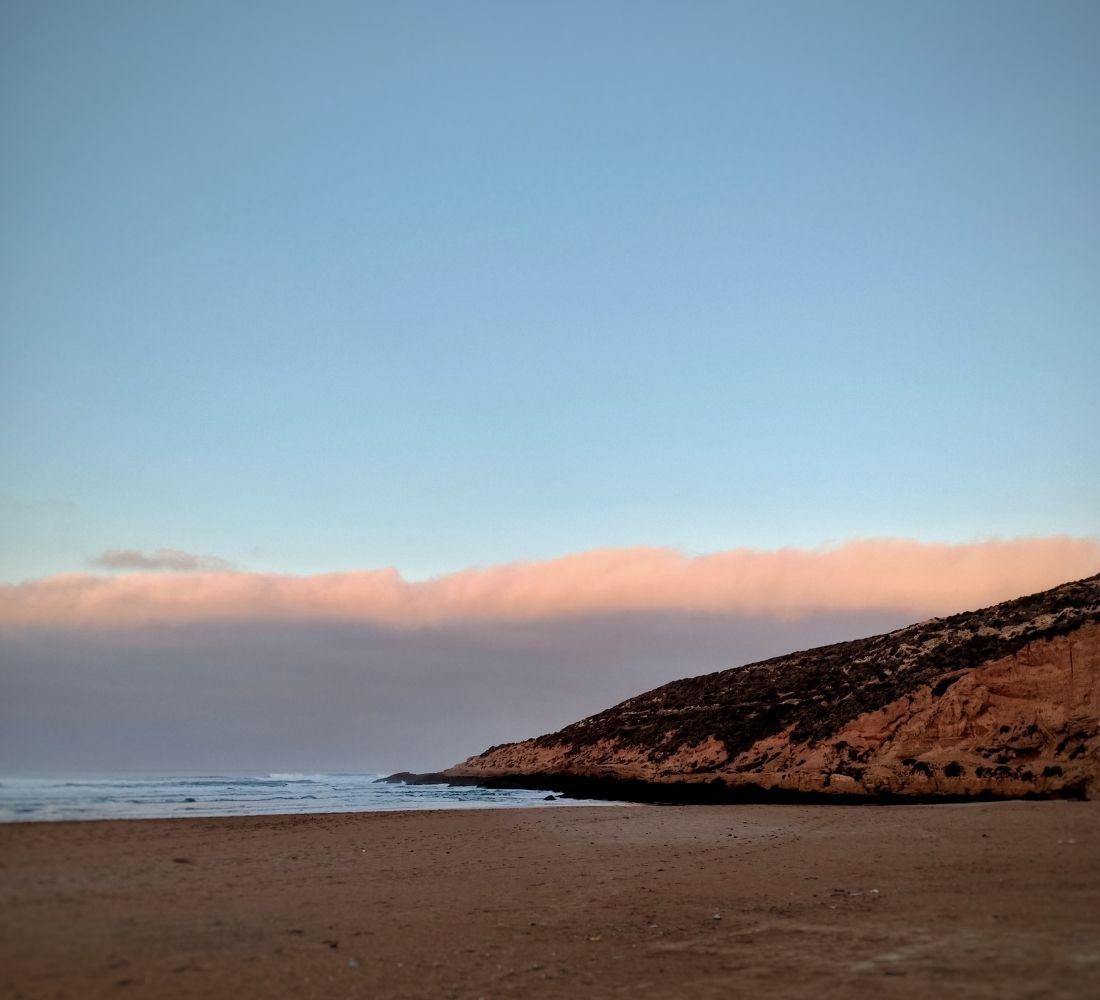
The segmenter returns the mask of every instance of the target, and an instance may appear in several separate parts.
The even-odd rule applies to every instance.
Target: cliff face
[[[652,783],[720,781],[729,787],[849,795],[1090,795],[1100,785],[1100,575],[987,609],[921,623],[886,635],[829,646],[665,685],[545,737],[493,748],[445,772],[454,778],[555,775],[589,778],[638,779]]]

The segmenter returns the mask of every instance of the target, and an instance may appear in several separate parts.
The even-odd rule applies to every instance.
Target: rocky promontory
[[[433,777],[438,781],[549,788],[580,794],[711,801],[801,797],[870,800],[988,797],[1090,797],[1100,788],[1100,581],[1100,575],[980,610],[921,622],[884,635],[835,644],[666,684],[546,736],[494,747]]]

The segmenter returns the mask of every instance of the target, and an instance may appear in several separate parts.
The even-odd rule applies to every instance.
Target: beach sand
[[[7,825],[0,828],[0,989],[9,997],[370,997],[492,998],[711,997],[1100,997],[1100,803],[1010,802],[959,806],[864,806],[590,807]]]

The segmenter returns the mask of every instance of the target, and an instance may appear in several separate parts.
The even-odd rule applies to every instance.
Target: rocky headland
[[[1099,575],[988,608],[921,622],[884,635],[835,644],[666,684],[545,736],[492,748],[436,775],[396,775],[394,779],[539,787],[576,795],[670,801],[820,800],[865,801],[1032,797],[1091,798],[1100,788],[1100,579]]]

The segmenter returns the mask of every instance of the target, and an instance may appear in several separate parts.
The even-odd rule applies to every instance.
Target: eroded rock
[[[856,796],[1091,795],[1100,773],[1100,575],[986,609],[920,623],[887,634],[821,648],[667,684],[547,736],[495,747],[444,772],[449,778],[478,779],[550,775],[674,784],[698,782],[781,792]]]

